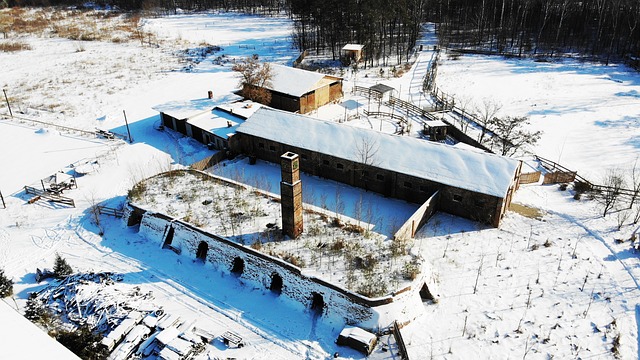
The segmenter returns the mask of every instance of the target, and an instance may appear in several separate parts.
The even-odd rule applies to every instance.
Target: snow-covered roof
[[[0,348],[0,358],[7,359],[59,359],[63,360],[70,359],[78,360],[78,357],[37,326],[23,316],[4,301],[0,299],[0,316],[3,326],[0,326],[0,337],[2,346]]]
[[[217,106],[218,109],[222,109],[235,115],[237,115],[245,119],[249,117],[258,109],[263,105],[259,103],[254,102],[250,100],[228,103]]]
[[[168,328],[163,330],[156,336],[156,340],[162,344],[166,345],[172,341],[176,338],[177,338],[181,331],[176,328],[178,327],[170,327]]]
[[[269,108],[261,108],[243,124],[237,128],[237,132],[271,140],[292,146],[322,153],[349,161],[362,162],[358,149],[364,141],[377,150],[375,157],[369,164],[396,172],[479,193],[500,197],[506,195],[519,164],[517,160],[490,154],[480,153],[414,138],[386,134],[371,130],[353,127]]]
[[[159,112],[164,113],[174,118],[182,120],[190,118],[211,110],[215,107],[222,104],[240,100],[243,98],[233,93],[229,93],[221,96],[216,96],[212,99],[207,98],[187,100],[182,100],[172,101],[152,107],[155,110]]]
[[[364,45],[358,44],[346,44],[342,49],[342,50],[349,51],[361,51],[364,47]]]
[[[339,335],[345,338],[350,338],[367,345],[371,343],[376,337],[376,335],[365,330],[361,328],[352,326],[346,326],[340,333]]]
[[[324,78],[329,76],[324,74],[295,68],[273,63],[270,64],[272,72],[271,86],[267,87],[268,89],[289,95],[299,97],[320,87],[325,85]],[[332,78],[339,79],[334,77],[329,77]]]
[[[449,125],[440,120],[428,120],[423,122],[426,125],[430,127],[442,127],[447,126]]]
[[[393,87],[383,84],[379,83],[379,84],[374,85],[369,88],[372,91],[374,91],[381,94],[395,90]]]
[[[228,139],[230,135],[234,134],[237,127],[245,121],[243,119],[218,109],[215,109],[210,112],[205,113],[192,118],[186,121],[191,125],[213,134],[224,139]]]

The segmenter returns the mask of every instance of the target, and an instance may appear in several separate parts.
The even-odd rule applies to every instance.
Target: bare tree
[[[269,63],[260,63],[258,59],[258,55],[254,54],[240,62],[238,62],[233,66],[233,70],[241,74],[239,84],[243,96],[254,101],[267,105],[269,105],[271,101],[271,93],[267,88],[273,85],[271,82],[274,76],[273,71]]]
[[[379,145],[376,139],[371,135],[369,136],[363,136],[357,139],[354,139],[357,162],[355,170],[359,173],[360,178],[364,183],[365,190],[368,190],[367,181],[368,181],[367,174],[367,168],[378,166],[379,162],[377,156],[379,149]]]
[[[631,175],[633,195],[632,195],[629,207],[631,209],[640,195],[640,169],[638,169],[638,158],[635,159],[634,165],[632,169],[632,173]]]
[[[525,126],[529,125],[529,120],[527,116],[519,117],[514,117],[508,116],[503,118],[494,118],[492,122],[493,127],[493,131],[497,136],[493,138],[493,142],[498,145],[500,151],[503,156],[512,156],[525,145],[535,145],[541,136],[542,132],[540,131],[531,132],[524,129]]]
[[[484,140],[485,134],[489,131],[488,126],[490,126],[492,122],[496,115],[502,107],[502,105],[490,99],[485,98],[480,106],[476,105],[475,110],[477,114],[477,119],[481,126],[481,134],[478,140],[478,142],[482,144]]]
[[[599,199],[603,207],[603,217],[606,217],[609,211],[613,209],[618,199],[620,194],[620,190],[624,187],[624,178],[620,175],[618,170],[610,169],[605,176],[603,183],[604,187],[600,194]]]
[[[358,161],[362,164],[369,166],[374,166],[378,164],[377,154],[379,150],[379,145],[376,139],[372,136],[363,136],[355,140],[356,154]]]

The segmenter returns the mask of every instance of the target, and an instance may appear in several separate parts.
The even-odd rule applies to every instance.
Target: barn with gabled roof
[[[272,72],[272,78],[267,86],[263,87],[271,93],[271,101],[268,105],[274,108],[303,114],[314,110],[319,107],[341,98],[343,96],[342,87],[342,78],[286,66],[272,63],[270,65]]]

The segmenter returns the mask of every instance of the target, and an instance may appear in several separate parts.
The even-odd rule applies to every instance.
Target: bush
[[[404,279],[409,280],[415,280],[418,276],[420,273],[420,267],[418,263],[413,261],[409,261],[411,262],[406,262],[403,267],[403,275]]]
[[[31,321],[35,323],[40,324],[46,327],[50,327],[52,324],[54,319],[51,312],[46,308],[41,300],[37,298],[37,293],[30,293],[29,297],[26,304],[24,316]]]
[[[86,360],[102,359],[106,359],[109,354],[107,348],[100,344],[102,336],[95,334],[85,325],[74,331],[61,330],[57,335],[55,339],[79,357]]]
[[[13,281],[7,277],[4,273],[4,270],[0,269],[0,298],[4,298],[13,295]]]
[[[65,259],[61,257],[57,252],[53,271],[56,278],[63,278],[73,273],[73,270],[71,266],[67,263]]]
[[[15,52],[25,50],[31,50],[31,46],[27,43],[19,42],[13,41],[15,42],[1,42],[0,45],[0,52]]]

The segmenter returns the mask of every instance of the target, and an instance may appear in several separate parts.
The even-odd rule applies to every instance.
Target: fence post
[[[1,191],[0,192],[0,200],[2,201],[3,207],[4,208],[6,209],[6,204]]]
[[[10,114],[11,118],[13,118],[13,116],[9,101],[7,96],[6,91],[4,88],[3,91],[6,103]]]

